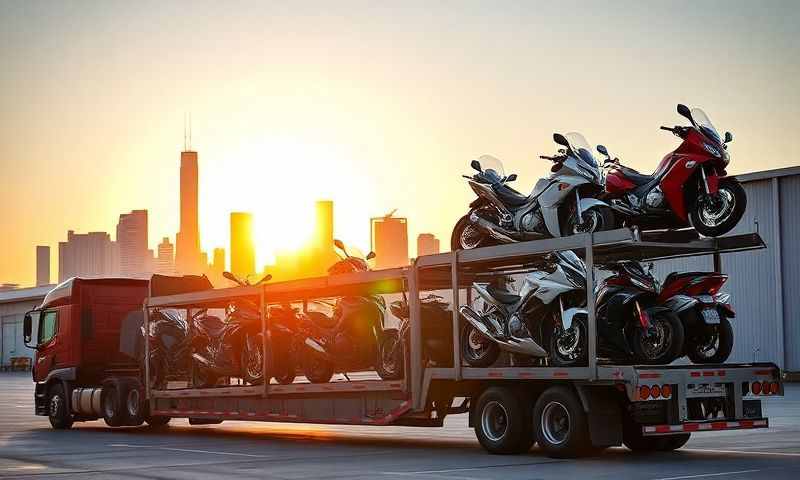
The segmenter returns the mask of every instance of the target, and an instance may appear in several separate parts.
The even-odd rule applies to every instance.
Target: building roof
[[[792,166],[783,168],[759,171],[735,175],[736,179],[743,183],[787,176],[800,175],[800,166]]]
[[[38,287],[23,288],[4,291],[0,291],[0,304],[38,300],[42,300],[48,292],[56,286],[52,284]]]

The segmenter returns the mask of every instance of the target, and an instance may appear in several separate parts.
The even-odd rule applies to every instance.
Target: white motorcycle
[[[510,243],[548,237],[559,237],[573,234],[600,231],[614,228],[613,211],[607,203],[594,197],[604,192],[604,178],[596,160],[591,153],[591,148],[582,135],[573,132],[563,135],[556,133],[553,137],[555,142],[563,147],[556,156],[539,156],[552,162],[551,175],[538,181],[530,195],[522,195],[507,184],[517,178],[516,173],[506,176],[501,161],[485,154],[470,164],[478,172],[471,176],[463,175],[478,197],[470,205],[470,211],[457,222],[451,236],[451,250],[468,249],[500,243]]]
[[[473,287],[479,295],[473,305],[460,307],[459,312],[467,321],[461,333],[462,356],[468,365],[475,367],[487,367],[495,363],[501,350],[521,355],[549,359],[553,366],[573,366],[585,364],[587,359],[586,342],[588,315],[586,309],[566,306],[585,304],[585,266],[582,260],[570,251],[548,254],[547,265],[540,271],[535,271],[526,275],[518,294],[488,283],[474,283]]]

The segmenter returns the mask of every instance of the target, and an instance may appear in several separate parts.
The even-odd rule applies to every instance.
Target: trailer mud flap
[[[579,385],[576,388],[587,415],[592,445],[598,447],[618,446],[622,444],[622,414],[617,392],[608,387],[591,387]]]

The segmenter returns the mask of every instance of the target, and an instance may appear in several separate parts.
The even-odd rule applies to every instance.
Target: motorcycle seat
[[[619,169],[622,174],[629,180],[638,186],[646,184],[653,180],[654,176],[642,174],[635,170],[629,167],[621,166],[620,165]]]
[[[500,302],[506,304],[512,304],[518,301],[520,298],[519,296],[513,293],[506,290],[491,286],[489,286],[487,288],[488,293],[494,298]]]
[[[667,275],[665,279],[663,284],[667,285],[679,279],[684,278],[691,278],[703,276],[711,274],[711,272],[698,272],[673,272]]]
[[[528,201],[528,197],[520,193],[514,189],[504,184],[497,184],[493,189],[501,201],[508,206],[515,207],[523,205]]]

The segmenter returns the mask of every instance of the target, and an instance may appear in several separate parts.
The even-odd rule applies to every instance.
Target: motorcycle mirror
[[[567,140],[563,135],[558,133],[553,133],[553,138],[554,142],[560,145],[567,147],[569,147],[569,143]]]
[[[477,171],[480,172],[482,171],[480,162],[477,160],[472,160],[470,165],[471,165],[472,168]]]
[[[238,284],[239,286],[244,285],[244,284],[240,279],[230,272],[226,271],[223,272],[223,277]]]
[[[725,135],[724,143],[729,143],[733,141],[733,136],[731,132],[726,132]]]
[[[515,174],[510,174],[506,179],[507,182],[509,182],[513,181],[517,179],[517,175]]]
[[[259,285],[263,283],[267,282],[272,279],[272,275],[271,274],[267,274],[259,280],[255,285]]]
[[[338,248],[342,250],[345,250],[345,247],[342,241],[338,239],[335,239],[334,241],[334,245]]]
[[[609,157],[608,151],[606,147],[603,145],[597,145],[596,149],[597,149],[598,152],[607,157]]]
[[[677,107],[677,113],[686,118],[694,125],[694,122],[692,118],[690,110],[686,105],[682,104],[678,104]]]
[[[374,251],[370,251],[366,256],[366,260],[370,260],[376,257],[376,255]]]

